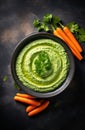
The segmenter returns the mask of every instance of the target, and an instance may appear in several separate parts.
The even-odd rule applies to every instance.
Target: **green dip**
[[[29,88],[35,90],[33,91],[43,92],[47,92],[52,91],[60,86],[65,80],[68,74],[70,64],[67,53],[64,48],[61,44],[54,41],[50,39],[40,39],[29,43],[22,49],[17,58],[16,63],[16,72],[19,79],[22,83],[24,85]]]

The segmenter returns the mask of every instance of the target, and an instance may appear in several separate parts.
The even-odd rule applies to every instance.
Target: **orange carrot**
[[[36,108],[38,106],[34,106],[30,105],[26,108],[26,112],[29,112]]]
[[[63,29],[65,33],[73,43],[76,47],[79,52],[82,52],[83,50],[81,46],[80,45],[80,44],[75,37],[67,26],[63,27]]]
[[[36,108],[38,106],[34,106],[30,105],[26,107],[26,112],[29,112]],[[40,102],[40,106],[41,105],[44,100],[41,100]]]
[[[61,39],[65,42],[66,42],[64,38],[55,30],[54,29],[53,34]]]
[[[77,59],[82,60],[83,58],[81,54],[79,52],[77,55],[76,51],[69,46],[72,52]],[[54,34],[54,35],[59,37],[60,38],[66,43],[68,42],[66,41],[65,40],[55,29]]]
[[[74,43],[73,45],[70,39],[69,39],[62,29],[58,27],[56,31],[66,40],[64,41],[67,41],[68,46],[70,46],[72,48],[76,51],[77,50],[75,46],[74,47]]]
[[[59,35],[64,39],[69,47],[72,48],[73,51],[74,49],[75,53],[72,51],[74,55],[76,54],[78,59],[80,60],[83,59],[82,55],[80,53],[74,45],[73,43],[64,32],[61,28],[58,27],[56,30]],[[81,58],[80,59],[80,57],[81,57]]]
[[[35,98],[37,98],[33,96],[28,94],[22,93],[16,93],[16,95],[21,97],[28,98],[33,98],[31,99]]]
[[[40,104],[40,102],[39,101],[28,98],[24,98],[19,96],[14,96],[14,100],[24,103],[29,104],[35,106],[39,106]]]
[[[49,103],[51,103],[47,100],[45,101],[38,107],[28,113],[28,116],[33,116],[39,113],[48,107]]]
[[[79,56],[74,50],[75,49],[70,48],[72,52],[75,56],[75,57],[81,61],[83,58],[83,57],[79,52]]]

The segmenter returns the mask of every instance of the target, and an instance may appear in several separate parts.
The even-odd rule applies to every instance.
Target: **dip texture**
[[[18,56],[16,60],[16,73],[19,79],[22,83],[25,86],[29,88],[35,90],[33,91],[43,92],[47,92],[55,90],[58,87],[64,82],[68,74],[69,69],[70,65],[69,59],[67,53],[62,45],[51,39],[38,39],[40,40],[35,40],[27,44],[21,51]]]

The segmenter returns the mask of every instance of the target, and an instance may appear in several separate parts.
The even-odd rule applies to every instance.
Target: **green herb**
[[[38,57],[35,61],[36,71],[39,76],[43,78],[45,78],[51,74],[52,72],[52,66],[48,55],[45,51],[41,51],[38,56]]]
[[[47,14],[43,16],[43,22],[47,23],[51,23],[52,21],[52,16],[53,18],[52,14]]]
[[[38,31],[45,31],[46,32],[54,30],[57,26],[60,26],[58,25],[60,22],[60,18],[56,16],[54,16],[51,14],[47,14],[43,16],[42,20],[38,19],[34,20],[33,24],[34,26],[35,27],[36,27]]]
[[[79,25],[73,21],[67,24],[67,26],[71,29],[69,30],[73,33],[75,33],[79,31]]]
[[[8,76],[4,76],[3,80],[4,82],[8,80]]]
[[[34,27],[35,27],[39,30],[37,31],[44,31],[48,32],[49,31],[49,27],[43,22],[41,22],[41,21],[37,19],[36,21],[35,19],[33,23]]]
[[[20,90],[20,87],[15,83],[14,82],[14,87],[19,90]]]
[[[79,31],[78,38],[79,42],[85,42],[85,29],[84,28],[80,28]]]
[[[49,25],[50,29],[51,27],[53,31],[58,25],[59,27],[60,19],[60,18],[51,14],[47,14],[43,16],[43,22],[48,25]]]

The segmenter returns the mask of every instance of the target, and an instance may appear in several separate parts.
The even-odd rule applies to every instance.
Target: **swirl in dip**
[[[68,74],[70,64],[69,59],[67,53],[62,45],[51,39],[38,39],[40,40],[35,40],[29,43],[22,49],[17,58],[16,63],[16,72],[19,79],[22,83],[25,86],[35,91],[42,92],[47,92],[52,91],[59,87],[65,80]]]

